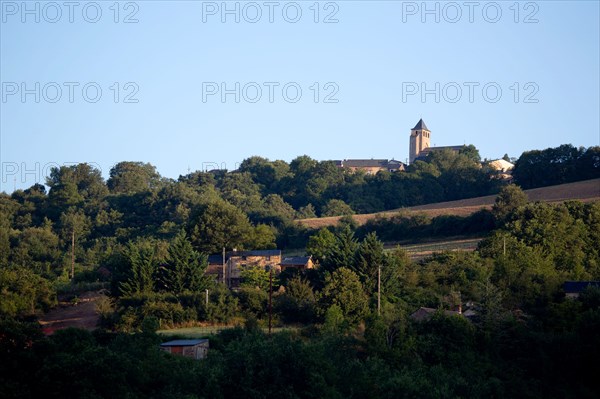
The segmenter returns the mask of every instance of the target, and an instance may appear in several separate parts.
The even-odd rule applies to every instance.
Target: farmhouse
[[[239,251],[235,250],[222,254],[209,256],[208,263],[207,274],[213,276],[218,281],[226,283],[229,288],[235,288],[239,287],[241,280],[241,273],[243,269],[254,267],[260,267],[262,268],[271,267],[278,271],[280,270],[281,258],[281,250],[267,250]]]

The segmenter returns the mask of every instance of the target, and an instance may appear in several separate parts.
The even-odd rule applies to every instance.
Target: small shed
[[[174,340],[160,344],[160,348],[161,350],[169,353],[191,358],[197,360],[206,358],[209,347],[209,339],[190,339],[188,340]]]

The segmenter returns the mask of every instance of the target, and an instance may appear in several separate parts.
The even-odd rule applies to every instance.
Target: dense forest
[[[404,172],[369,175],[344,171],[331,162],[319,162],[303,155],[289,163],[254,157],[245,160],[237,171],[193,172],[174,181],[160,177],[153,165],[126,161],[114,166],[106,183],[98,171],[85,164],[53,169],[44,185],[0,195],[0,397],[156,397],[164,398],[273,397],[599,397],[600,391],[595,381],[600,350],[600,290],[590,287],[576,299],[566,299],[561,285],[567,280],[600,280],[600,203],[530,204],[518,185],[507,185],[479,159],[478,150],[470,146],[460,153],[437,151]],[[262,331],[268,320],[269,274],[262,269],[245,270],[241,289],[232,291],[206,277],[207,256],[225,248],[268,249],[304,248],[319,267],[301,272],[285,271],[273,281],[273,317],[275,325],[294,327],[286,332],[268,335]],[[515,162],[514,181],[526,188],[600,177],[600,147],[576,148],[567,145],[552,149],[525,153]],[[293,219],[374,211],[497,193],[494,209],[463,218],[404,216],[360,226],[344,217],[337,226],[314,231],[300,227]],[[92,333],[74,329],[58,331],[46,339],[36,321],[40,314],[56,305],[58,297],[101,288],[108,294],[98,305],[100,328]],[[200,362],[159,353],[157,329],[201,322],[243,326],[212,336],[209,357]],[[416,263],[401,249],[385,249],[383,241],[397,241],[410,236],[452,235],[484,232],[486,236],[475,252],[443,252]],[[417,321],[410,317],[420,307],[439,309],[426,321]],[[445,311],[460,309],[470,317]],[[381,306],[377,301],[379,271]]]

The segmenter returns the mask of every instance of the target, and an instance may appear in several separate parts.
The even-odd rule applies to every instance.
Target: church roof
[[[412,130],[425,130],[430,131],[427,127],[423,120],[421,118],[419,121]]]

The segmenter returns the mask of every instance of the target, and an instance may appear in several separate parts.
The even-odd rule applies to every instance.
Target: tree
[[[307,280],[299,276],[295,276],[288,281],[284,294],[277,298],[277,308],[286,322],[298,322],[307,323],[313,321],[315,314],[315,305],[316,301],[314,291]]]
[[[275,239],[276,241],[276,229],[270,226],[263,224],[259,224],[252,228],[249,235],[247,239],[247,243],[248,247],[254,250],[271,249],[276,249]]]
[[[378,268],[384,266],[385,257],[383,244],[377,237],[376,232],[370,232],[360,244],[357,251],[355,264],[351,265],[351,269],[358,275],[367,293],[371,294],[377,291],[377,282]]]
[[[167,290],[177,295],[189,291],[196,292],[202,290],[208,284],[204,275],[208,264],[208,259],[206,255],[196,252],[189,241],[186,233],[182,230],[175,238],[169,247],[167,260],[164,266],[164,271],[163,284]]]
[[[39,274],[47,276],[52,276],[56,269],[60,264],[59,239],[48,225],[43,227],[33,227],[24,229],[18,236],[18,243],[13,253],[14,262],[20,266],[27,268]]]
[[[363,289],[363,287],[357,275],[349,269],[345,267],[340,267],[331,274],[326,276],[325,281],[325,285],[320,296],[320,305],[323,316],[331,306],[335,305],[339,306],[346,321],[351,325],[356,325],[368,313],[368,299]]]
[[[0,302],[0,316],[17,317],[22,317],[34,315],[37,311],[48,311],[52,306],[56,304],[56,294],[49,281],[39,276],[26,268],[18,267],[11,267],[9,268],[0,268],[0,291],[2,294],[2,299]]]
[[[270,273],[262,267],[258,266],[250,266],[245,268],[240,272],[240,276],[242,280],[241,286],[251,288],[257,288],[266,292],[269,290],[270,277]]]
[[[323,270],[330,272],[340,267],[353,267],[355,260],[356,252],[358,248],[358,244],[353,232],[347,225],[345,228],[336,235],[334,246],[331,246],[323,261]]]
[[[197,215],[193,220],[191,226],[191,239],[194,245],[201,251],[207,253],[220,253],[223,248],[241,248],[246,244],[251,233],[252,227],[246,215],[240,210],[234,206],[222,200],[209,203],[200,209]]]
[[[321,228],[317,233],[310,236],[308,242],[306,250],[308,254],[312,255],[314,261],[320,263],[324,262],[323,261],[333,248],[336,242],[336,237],[329,229],[325,228]]]
[[[46,180],[46,184],[50,187],[49,198],[52,205],[58,207],[67,207],[80,204],[84,200],[91,202],[97,202],[107,195],[108,191],[101,174],[101,171],[86,163],[82,163],[71,166],[62,166],[58,168],[52,168],[49,176]]]
[[[570,144],[564,144],[558,147],[541,150],[525,151],[516,162],[512,173],[516,183],[525,189],[559,184],[588,179],[600,177],[600,147],[591,147],[586,150],[584,147],[577,148]]]
[[[8,215],[4,212],[0,212],[0,268],[7,265],[8,263],[10,252],[10,241],[11,223]]]
[[[297,212],[296,218],[301,219],[315,218],[317,217],[316,212],[314,207],[310,202],[308,205],[301,207],[300,208]]]
[[[149,163],[137,162],[120,162],[111,168],[110,172],[110,176],[107,182],[107,186],[112,193],[123,194],[131,194],[143,191],[151,191],[159,186],[161,179],[160,174],[156,171],[156,167]]]
[[[324,217],[332,216],[336,216],[351,215],[355,213],[350,206],[343,201],[338,199],[330,199],[322,209],[321,215]]]
[[[120,288],[121,294],[125,296],[132,296],[138,294],[148,294],[154,291],[154,279],[157,268],[157,262],[155,248],[151,242],[145,241],[141,241],[136,243],[129,242],[124,252],[124,258],[127,264],[128,273],[128,277],[126,281],[121,283]]]
[[[512,184],[502,188],[502,189],[496,198],[492,211],[498,223],[503,224],[509,216],[512,213],[517,209],[527,204],[528,200],[527,194],[525,194],[521,188]]]
[[[470,145],[462,147],[459,151],[459,154],[466,156],[468,159],[476,163],[480,163],[481,161],[481,157],[478,150],[474,145],[470,144]]]

